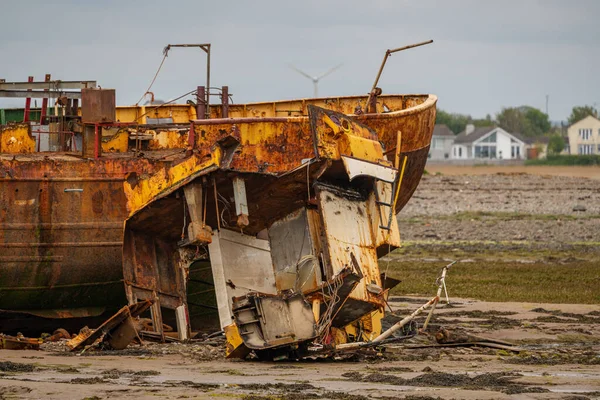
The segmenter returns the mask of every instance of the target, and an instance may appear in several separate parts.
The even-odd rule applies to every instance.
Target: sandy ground
[[[52,344],[49,351],[2,351],[0,366],[0,398],[57,399],[111,398],[216,398],[355,399],[384,398],[430,399],[435,398],[472,399],[600,399],[600,306],[511,303],[490,303],[454,298],[450,307],[442,306],[433,321],[435,330],[441,326],[489,338],[509,340],[521,348],[521,353],[477,347],[462,347],[406,348],[411,345],[431,345],[436,341],[422,334],[408,342],[391,346],[382,353],[374,351],[349,360],[331,360],[270,363],[222,359],[222,348],[198,344],[150,345],[146,348],[135,346],[121,352],[70,355],[60,344]],[[399,316],[407,314],[426,299],[394,298],[389,302]]]
[[[518,352],[482,347],[413,347],[436,345],[433,337],[423,334],[380,351],[363,352],[348,359],[269,363],[223,359],[223,347],[198,344],[148,344],[144,347],[132,346],[123,352],[87,352],[79,356],[66,352],[64,343],[48,344],[43,351],[0,351],[0,398],[99,399],[117,398],[338,399],[557,399],[600,399],[600,305],[512,303],[494,303],[451,298],[451,306],[444,306],[435,313],[431,333],[443,327],[452,331],[508,341],[519,347]],[[566,243],[600,243],[600,180],[592,179],[600,175],[598,168],[467,167],[440,167],[443,175],[426,175],[413,199],[400,216],[403,239],[424,243],[439,243],[488,240],[498,244],[491,251],[502,250],[502,241],[527,241],[553,248]],[[395,297],[389,302],[395,314],[385,318],[388,324],[407,315],[426,300],[421,298]],[[523,174],[523,168],[541,175]],[[438,167],[427,167],[430,173]]]
[[[486,175],[500,173],[508,174],[521,173],[525,173],[535,175],[555,176],[570,177],[583,177],[595,179],[600,179],[600,167],[596,166],[500,166],[489,166],[485,165],[477,166],[461,166],[438,164],[429,164],[425,167],[429,173],[434,174],[439,172],[445,175]]]

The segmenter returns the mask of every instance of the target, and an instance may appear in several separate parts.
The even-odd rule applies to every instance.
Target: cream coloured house
[[[568,127],[568,135],[570,154],[575,155],[600,154],[600,120],[592,116],[588,116]]]

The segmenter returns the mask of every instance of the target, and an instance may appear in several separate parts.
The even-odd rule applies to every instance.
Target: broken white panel
[[[353,254],[364,277],[351,294],[352,299],[368,300],[371,296],[366,289],[366,285],[373,283],[381,287],[375,244],[375,234],[372,230],[368,199],[365,200],[350,191],[330,190],[324,187],[317,187],[317,196],[323,221],[325,244],[328,248],[327,252],[334,275],[346,267],[354,268],[351,254]]]
[[[276,284],[279,291],[292,289],[304,292],[316,288],[321,282],[321,277],[319,261],[313,250],[314,246],[310,233],[306,209],[300,209],[273,223],[268,232]]]
[[[190,329],[188,322],[187,314],[185,305],[181,305],[175,309],[177,328],[178,336],[181,341],[189,339],[188,333]]]
[[[245,180],[239,177],[235,177],[233,180],[233,189],[236,211],[236,215],[249,215],[247,202],[246,195]]]
[[[387,167],[379,164],[369,162],[346,156],[341,156],[342,160],[348,175],[351,180],[359,176],[370,176],[385,182],[392,183],[396,180],[397,174],[397,170],[391,167]]]
[[[222,229],[224,230],[213,232],[212,242],[208,245],[220,322],[222,328],[229,325],[233,322],[231,309],[232,305],[232,297],[242,296],[251,291],[270,294],[277,294],[269,244],[267,240],[263,240],[236,232]]]

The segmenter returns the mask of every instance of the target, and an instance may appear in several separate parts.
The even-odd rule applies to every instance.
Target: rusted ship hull
[[[90,317],[99,315],[121,306],[125,301],[121,266],[123,221],[128,216],[123,184],[129,173],[149,173],[166,162],[127,157],[104,157],[99,160],[87,160],[70,155],[29,154],[16,156],[0,154],[0,309],[25,312],[48,318]]]
[[[342,163],[327,166],[320,161],[311,163],[309,168],[299,170],[303,161],[312,159],[321,151],[339,151],[326,148],[316,149],[311,134],[315,128],[308,116],[308,105],[314,105],[349,115],[352,120],[371,129],[363,139],[380,141],[388,158],[405,159],[404,177],[395,204],[394,216],[405,205],[418,185],[426,161],[435,119],[435,96],[380,96],[377,101],[377,113],[364,114],[366,97],[352,97],[238,105],[230,105],[228,118],[220,118],[218,107],[213,109],[213,120],[195,120],[187,139],[194,154],[182,152],[167,158],[156,155],[137,158],[127,154],[108,154],[97,160],[84,160],[74,155],[38,154],[0,156],[0,263],[0,310],[17,310],[50,317],[96,316],[107,308],[122,306],[125,296],[123,286],[135,286],[135,276],[126,274],[136,268],[123,261],[122,254],[133,251],[128,233],[123,234],[123,223],[130,215],[135,223],[170,240],[164,251],[174,252],[174,238],[183,236],[181,220],[188,211],[182,201],[168,200],[173,193],[201,176],[210,176],[214,187],[224,187],[220,196],[230,199],[235,195],[228,185],[230,171],[240,174],[250,174],[246,183],[248,202],[259,205],[243,229],[245,235],[256,235],[276,221],[303,207],[307,199],[297,194],[306,190],[306,179],[334,178]],[[346,144],[344,152],[350,156],[360,158],[361,146],[367,143],[360,141]],[[171,276],[168,271],[155,271],[149,279],[164,277],[166,283],[185,279]],[[205,208],[219,211],[219,201],[211,195],[206,198]],[[148,205],[165,198],[159,214],[148,213]],[[182,217],[162,223],[156,217],[166,211]],[[207,175],[206,168],[217,153],[220,158],[213,175]],[[204,220],[207,226],[218,227],[221,222],[212,212]],[[184,294],[184,285],[163,290],[176,298]],[[147,265],[156,264],[157,252],[154,260],[149,260]],[[148,248],[159,249],[153,241]],[[321,176],[325,170],[331,177]]]

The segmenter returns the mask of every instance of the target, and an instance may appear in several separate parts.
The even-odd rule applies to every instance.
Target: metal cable
[[[148,88],[141,97],[135,105],[137,106],[143,99],[148,92],[149,92],[153,85],[166,59],[168,55],[168,48],[165,48],[163,51],[164,56],[156,72],[154,77],[151,82]]]
[[[157,109],[172,103],[184,97],[197,91],[197,89],[194,89],[176,98],[164,103],[157,106],[151,109],[145,113],[136,118],[136,121],[143,117],[144,116]]]

